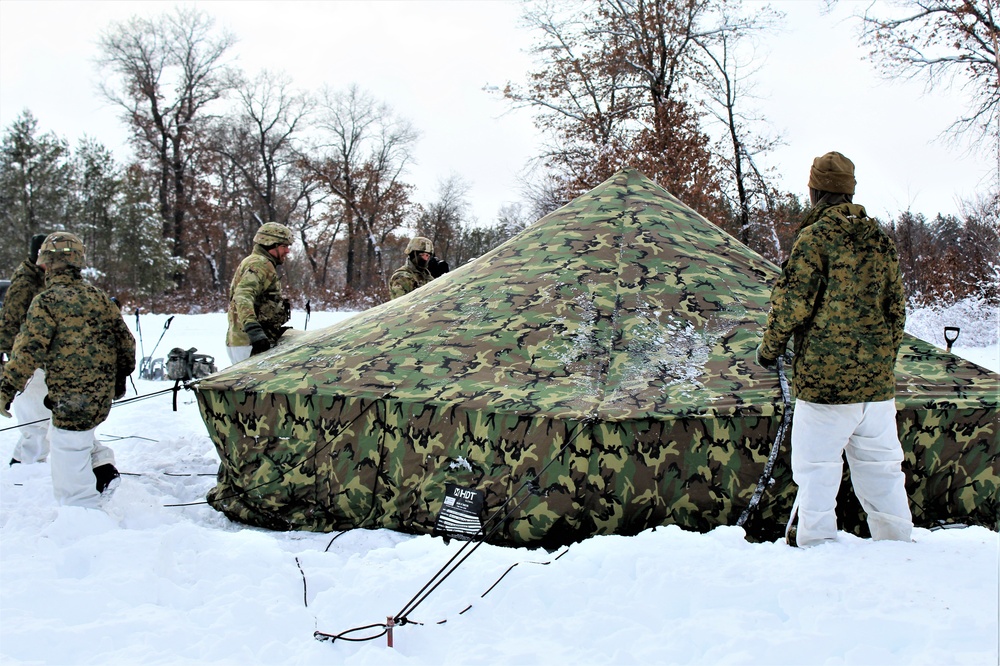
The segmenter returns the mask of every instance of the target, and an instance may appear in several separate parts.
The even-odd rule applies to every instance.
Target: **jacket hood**
[[[877,232],[878,224],[875,219],[868,217],[863,206],[851,203],[843,203],[831,207],[827,212],[829,218],[851,238],[861,240],[869,238]]]
[[[80,268],[75,267],[60,263],[53,267],[49,267],[45,272],[45,282],[46,286],[56,283],[67,283],[71,281],[82,279],[82,272]]]

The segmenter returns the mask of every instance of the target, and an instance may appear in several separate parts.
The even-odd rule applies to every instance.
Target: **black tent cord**
[[[794,409],[791,399],[788,383],[784,368],[783,358],[778,357],[776,365],[784,408],[781,422],[770,450],[769,456],[755,490],[748,505],[737,521],[736,526],[743,526],[759,502],[766,486],[771,480],[774,466],[781,443],[784,439],[787,430],[791,423]]]
[[[387,633],[390,627],[389,620],[395,626],[401,626],[408,623],[419,624],[408,619],[408,615],[413,611],[466,560],[504,525],[507,519],[517,511],[532,496],[530,492],[515,506],[500,516],[509,503],[527,487],[537,484],[537,479],[558,459],[583,431],[597,420],[594,414],[581,421],[580,426],[551,459],[534,475],[527,479],[499,506],[493,512],[479,529],[473,539],[464,542],[462,546],[425,584],[404,606],[397,614],[387,619],[387,623],[377,623],[356,627],[337,634],[314,631],[314,638],[321,641],[330,641],[343,640],[359,642],[377,639]],[[373,628],[382,628],[380,633],[362,638],[348,638],[349,634]],[[462,555],[471,546],[470,552]]]
[[[111,406],[116,407],[135,402],[144,400],[170,392],[174,393],[174,411],[176,411],[176,396],[181,387],[190,391],[197,382],[182,382],[178,380],[174,386],[154,392],[125,399],[114,401]],[[33,421],[22,423],[0,429],[0,433],[6,431],[50,421],[50,418],[44,418]]]

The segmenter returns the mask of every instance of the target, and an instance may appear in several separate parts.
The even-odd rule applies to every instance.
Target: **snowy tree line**
[[[438,255],[455,267],[491,249],[534,220],[593,187],[624,166],[637,167],[702,214],[776,263],[786,256],[807,202],[774,186],[774,174],[758,168],[759,158],[779,142],[750,106],[756,43],[781,21],[779,12],[730,0],[588,0],[572,4],[526,0],[524,22],[536,37],[536,64],[523,83],[508,83],[503,94],[511,108],[530,108],[547,141],[523,190],[523,203],[499,210],[494,220],[480,221],[471,216],[467,184],[457,175],[441,181],[435,202],[420,205],[406,177],[418,131],[387,104],[358,87],[300,91],[286,75],[263,71],[252,76],[230,65],[235,38],[201,10],[178,8],[154,18],[135,18],[108,26],[99,37],[101,90],[128,126],[132,154],[121,163],[104,147],[84,137],[72,151],[67,141],[43,130],[28,109],[3,133],[0,169],[0,273],[9,274],[23,257],[31,234],[68,227],[88,243],[93,280],[128,303],[178,312],[224,306],[229,279],[261,222],[278,221],[294,229],[298,249],[286,267],[286,286],[299,305],[367,307],[387,298],[386,279],[402,261],[403,246],[415,232],[433,239]],[[975,107],[957,126],[1000,154],[995,128],[1000,61],[994,54],[997,31],[989,0],[923,0],[903,3],[914,15],[896,13],[892,20],[863,15],[863,41],[888,74],[928,73],[932,86],[945,75],[973,81]],[[998,199],[994,189],[956,217],[905,212],[884,223],[897,239],[910,295],[925,300],[977,295],[997,299]],[[894,36],[905,36],[916,50],[899,49]]]

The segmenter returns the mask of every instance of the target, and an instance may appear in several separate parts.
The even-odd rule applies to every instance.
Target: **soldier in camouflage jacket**
[[[29,256],[18,266],[13,275],[0,314],[0,355],[5,354],[9,356],[16,336],[20,329],[32,299],[43,289],[45,280],[44,270],[36,264],[38,252],[45,235],[38,234],[32,237],[29,247]]]
[[[792,475],[799,488],[788,532],[801,547],[835,539],[836,531],[836,497],[842,473],[841,455],[846,451],[855,491],[868,515],[869,526],[875,539],[909,540],[912,524],[900,466],[903,456],[895,427],[895,362],[904,332],[905,304],[896,249],[892,241],[862,207],[852,202],[855,185],[853,162],[835,151],[815,159],[808,182],[813,206],[798,233],[791,252],[771,296],[771,309],[757,357],[760,364],[771,368],[793,338],[793,381],[796,397],[792,434]]]
[[[52,412],[52,425],[49,432],[51,451],[50,461],[54,489],[58,503],[96,508],[99,504],[101,477],[93,467],[92,454],[95,428],[107,418],[113,398],[125,394],[125,382],[135,365],[135,341],[125,324],[118,308],[104,292],[82,281],[81,272],[84,262],[83,244],[74,234],[57,232],[48,236],[42,244],[38,262],[46,269],[45,289],[33,299],[0,381],[0,409],[5,414],[17,391],[23,390],[37,368],[43,368],[48,392],[46,403]],[[119,477],[111,462],[105,472]]]
[[[253,252],[239,264],[231,282],[228,314],[227,349],[231,362],[235,363],[272,348],[285,329],[284,325],[290,317],[290,303],[282,297],[280,281],[276,268],[287,256],[293,239],[290,228],[270,221],[262,225],[255,235]]]
[[[24,321],[31,301],[45,286],[45,272],[36,262],[40,246],[45,238],[44,233],[32,236],[29,245],[29,255],[14,272],[3,307],[0,311],[0,367],[4,358],[10,355],[14,341]],[[10,464],[40,462],[48,456],[47,429],[51,413],[43,404],[47,389],[44,383],[44,370],[37,369],[13,409],[19,423],[19,439],[14,449]]]
[[[428,283],[434,279],[428,267],[428,263],[433,256],[433,245],[429,239],[417,236],[410,240],[406,248],[407,259],[403,266],[397,269],[390,278],[389,284],[390,290],[390,299],[394,299],[404,295]]]

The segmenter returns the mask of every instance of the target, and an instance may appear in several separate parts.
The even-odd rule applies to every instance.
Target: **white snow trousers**
[[[235,364],[249,358],[253,347],[247,344],[246,346],[227,346],[227,352],[231,362],[231,364]]]
[[[53,425],[48,433],[51,446],[50,467],[55,497],[59,505],[79,506],[89,508],[100,508],[99,497],[96,487],[96,478],[93,472],[92,453],[96,428],[84,431],[71,431],[58,428]]]
[[[48,391],[45,381],[45,371],[37,368],[23,390],[11,403],[11,408],[19,423],[28,423],[41,420],[44,422],[19,427],[20,437],[13,451],[12,458],[24,464],[30,464],[44,461],[49,455],[49,435],[51,424],[51,411],[43,404]],[[92,441],[89,454],[93,468],[107,463],[114,464],[114,452],[99,442],[95,435],[95,430],[91,430]]]
[[[813,546],[834,539],[837,531],[836,500],[842,477],[842,455],[846,452],[854,491],[866,513],[873,539],[911,541],[912,518],[905,489],[905,477],[901,469],[903,453],[897,434],[894,400],[837,405],[818,404],[796,399],[792,429],[792,472],[798,491],[792,511],[792,521],[797,515],[796,542],[799,547]]]

